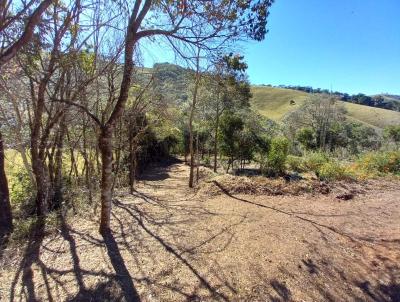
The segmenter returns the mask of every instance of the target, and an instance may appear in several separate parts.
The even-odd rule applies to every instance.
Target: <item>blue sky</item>
[[[243,53],[249,66],[248,71],[251,84],[296,85],[309,86],[354,94],[359,92],[371,95],[381,93],[400,94],[400,0],[276,0],[271,9],[268,25],[269,31],[264,41],[242,43],[240,48]],[[180,64],[174,58],[173,52],[164,45],[151,44],[143,47],[144,64],[151,67],[155,62],[171,61]]]
[[[244,44],[244,51],[249,67],[248,72],[251,84],[270,84],[303,85],[331,89],[344,92],[373,94],[385,92],[400,94],[400,0],[276,0],[271,9],[269,20],[269,32],[265,40],[259,43],[252,42]]]

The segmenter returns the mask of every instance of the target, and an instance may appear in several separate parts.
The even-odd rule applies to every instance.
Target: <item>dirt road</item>
[[[186,188],[188,167],[179,162],[169,166],[154,167],[142,179],[135,194],[122,193],[116,198],[113,209],[113,233],[104,238],[98,234],[98,221],[79,218],[73,218],[62,225],[57,235],[43,236],[39,230],[23,250],[5,251],[0,270],[0,300],[25,301],[290,301],[400,301],[400,190],[370,191],[350,201],[339,202],[334,196],[306,195],[298,197],[238,196],[221,195],[212,198],[198,195]]]

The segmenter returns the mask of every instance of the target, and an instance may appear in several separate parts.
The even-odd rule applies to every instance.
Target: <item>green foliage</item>
[[[287,156],[286,163],[287,167],[292,171],[297,172],[302,172],[306,169],[304,169],[303,158],[301,157],[290,155]]]
[[[344,138],[342,143],[344,147],[346,147],[348,151],[352,154],[357,154],[364,150],[378,149],[381,144],[381,138],[378,134],[374,128],[366,126],[360,123],[356,123],[352,122],[350,123],[348,122],[343,125],[343,136]]]
[[[307,153],[304,157],[303,164],[304,168],[308,171],[312,171],[316,172],[317,171],[325,164],[329,162],[329,158],[327,154],[322,152],[309,152],[311,153]]]
[[[306,150],[311,150],[316,148],[316,136],[315,132],[312,128],[307,127],[299,129],[296,134],[296,139],[301,143]]]
[[[221,146],[221,150],[223,154],[233,159],[239,154],[240,150],[240,134],[244,127],[244,123],[240,116],[231,113],[227,113],[222,116],[220,126]]]
[[[283,173],[285,169],[285,163],[288,155],[289,147],[289,141],[284,137],[276,137],[271,140],[271,144],[270,149],[267,156],[266,163],[265,163],[262,171],[268,175],[274,176],[279,175]]]
[[[317,172],[318,177],[322,180],[331,181],[338,180],[342,180],[351,178],[351,174],[347,171],[346,167],[338,161],[334,160],[335,161],[330,161],[325,163],[320,166]]]
[[[390,125],[392,126],[387,126],[384,130],[384,136],[392,141],[397,144],[399,144],[400,142],[400,125]]]
[[[365,154],[359,158],[357,162],[356,169],[361,169],[367,172],[380,174],[380,175],[389,173],[396,174],[400,174],[400,151],[388,151],[384,152],[380,151],[381,152],[370,152]]]

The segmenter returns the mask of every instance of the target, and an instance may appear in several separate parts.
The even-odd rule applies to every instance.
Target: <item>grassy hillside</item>
[[[253,97],[252,104],[253,108],[257,110],[265,116],[273,120],[278,121],[282,119],[284,115],[299,108],[309,96],[309,94],[304,92],[295,90],[262,86],[253,86],[252,89]],[[364,123],[377,128],[383,128],[388,125],[400,124],[400,112],[377,108],[345,102],[342,102],[347,110],[350,119]]]

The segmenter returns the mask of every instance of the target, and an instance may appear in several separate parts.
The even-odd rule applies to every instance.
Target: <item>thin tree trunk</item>
[[[63,198],[62,189],[62,162],[64,142],[64,138],[66,126],[65,121],[65,115],[61,121],[58,135],[56,144],[55,165],[54,187],[53,204],[53,209],[58,209],[61,207]]]
[[[39,85],[37,101],[36,100],[35,117],[31,134],[31,148],[32,170],[35,176],[37,189],[36,192],[36,212],[37,216],[43,216],[46,212],[47,194],[47,190],[48,184],[46,178],[45,172],[44,151],[41,147],[40,138],[42,119],[45,108],[44,102],[47,78],[43,78]]]
[[[189,138],[190,159],[190,166],[189,183],[189,187],[192,188],[193,186],[194,167],[194,149],[193,145],[192,120],[193,118],[191,113],[191,117],[189,123],[189,129],[190,133]]]
[[[5,162],[4,145],[1,130],[0,133],[0,245],[3,236],[11,233],[13,228],[11,206],[10,202],[8,184],[6,175],[5,170]]]
[[[196,183],[200,182],[199,181],[199,135],[197,131],[196,140]]]
[[[134,145],[131,139],[129,148],[130,152],[129,159],[130,157],[129,174],[129,182],[130,192],[132,195],[135,190],[136,171],[137,167],[137,158],[136,149],[137,147],[135,143]]]
[[[200,80],[200,48],[197,50],[196,65],[195,84],[193,94],[193,99],[191,107],[190,115],[189,120],[189,140],[190,162],[189,186],[191,188],[193,187],[194,169],[194,156],[193,135],[193,123],[196,106],[197,100],[198,89]]]
[[[214,162],[213,171],[216,172],[217,172],[217,165],[218,147],[218,137],[219,119],[219,107],[217,103],[216,125],[215,123],[215,132],[214,137],[215,135],[214,142]]]
[[[99,146],[101,155],[102,163],[101,195],[101,213],[100,232],[102,233],[107,232],[110,228],[110,221],[112,201],[112,188],[113,184],[112,169],[112,158],[113,154],[112,135],[113,131],[111,127],[104,126],[101,132],[99,142]]]
[[[112,112],[107,122],[102,127],[99,139],[99,147],[101,152],[102,162],[101,196],[101,218],[99,231],[102,235],[107,234],[110,230],[111,209],[112,201],[112,153],[113,147],[112,140],[112,136],[115,124],[122,114],[125,108],[126,103],[128,99],[134,65],[133,61],[134,47],[138,38],[136,34],[144,17],[145,17],[150,8],[152,1],[145,1],[138,16],[137,14],[140,8],[140,1],[137,1],[131,14],[128,25],[125,40],[124,67],[122,80],[120,86],[120,91],[119,96]]]
[[[189,121],[189,140],[190,160],[190,165],[189,184],[189,188],[193,188],[194,169],[194,165],[195,157],[194,159],[193,128],[193,124],[195,109],[196,104],[197,100],[197,94],[199,82],[199,72],[197,69],[196,75],[195,86],[194,88],[193,99]]]

